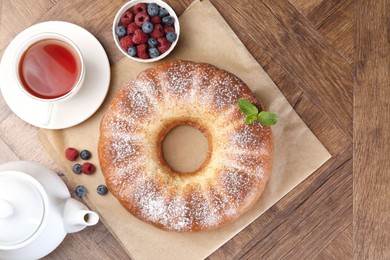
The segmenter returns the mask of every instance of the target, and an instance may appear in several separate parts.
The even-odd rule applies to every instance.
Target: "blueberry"
[[[106,186],[102,184],[103,185],[99,185],[97,188],[97,192],[99,195],[103,195],[107,194],[108,190]]]
[[[174,42],[177,38],[177,36],[175,32],[168,32],[166,35],[166,39],[170,42]]]
[[[154,27],[153,23],[149,22],[144,22],[142,25],[142,31],[147,34],[151,33],[153,31]]]
[[[169,15],[169,13],[165,8],[161,7],[159,9],[159,15],[160,17],[164,17]]]
[[[76,174],[81,174],[82,170],[82,165],[78,164],[74,164],[72,168],[72,171]]]
[[[159,13],[159,7],[156,3],[152,3],[148,5],[147,11],[150,17],[151,16],[157,16]]]
[[[149,38],[147,43],[148,43],[149,48],[152,48],[157,47],[158,43],[156,39],[152,37],[150,38]]]
[[[135,46],[131,46],[131,48],[130,46],[127,52],[131,57],[136,57],[137,55],[137,48]]]
[[[76,196],[80,197],[85,196],[87,191],[85,187],[82,185],[80,185],[76,187],[75,192]]]
[[[122,25],[115,28],[117,29],[115,30],[116,34],[118,37],[122,37],[126,35],[127,33],[126,27]]]
[[[159,56],[160,54],[159,50],[156,48],[149,48],[149,55],[151,58],[155,58]]]
[[[162,20],[162,24],[165,25],[169,26],[173,24],[174,22],[174,18],[171,16],[165,16],[167,17],[163,17]]]
[[[91,153],[87,150],[82,150],[80,153],[80,155],[81,159],[85,160],[89,160],[91,157]]]

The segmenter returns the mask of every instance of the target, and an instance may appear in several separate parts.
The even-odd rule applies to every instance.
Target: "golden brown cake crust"
[[[246,211],[258,200],[269,178],[272,165],[273,146],[271,128],[255,123],[248,125],[243,124],[244,116],[239,110],[237,103],[239,98],[245,98],[257,106],[261,111],[261,106],[248,87],[238,78],[232,74],[208,64],[180,60],[165,63],[142,72],[136,79],[125,86],[117,93],[101,123],[98,149],[100,166],[110,191],[127,210],[140,219],[151,223],[159,228],[178,231],[197,231],[210,230],[235,220]],[[161,141],[171,128],[184,124],[194,126],[204,133],[209,142],[209,151],[205,163],[195,172],[182,174],[174,171],[164,162],[161,150]]]

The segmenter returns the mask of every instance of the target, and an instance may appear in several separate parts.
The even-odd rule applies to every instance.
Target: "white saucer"
[[[108,91],[110,82],[110,64],[106,53],[99,41],[89,32],[83,28],[77,25],[60,21],[50,21],[37,24],[28,28],[16,36],[8,46],[3,55],[0,65],[0,87],[5,100],[13,112],[23,120],[32,125],[43,128],[52,129],[61,129],[70,127],[78,124],[84,121],[94,114],[104,100]],[[54,105],[51,120],[48,125],[44,125],[41,115],[46,113],[47,104],[43,102],[32,100],[23,95],[22,90],[18,87],[13,75],[13,59],[17,49],[24,40],[38,33],[43,32],[55,32],[60,33],[69,38],[79,47],[85,61],[86,69],[85,79],[81,88],[75,96],[69,100]]]

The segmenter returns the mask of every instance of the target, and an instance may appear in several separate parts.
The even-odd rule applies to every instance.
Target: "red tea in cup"
[[[19,78],[25,90],[35,97],[43,99],[53,99],[61,97],[69,93],[77,84],[81,76],[82,67],[80,57],[73,48],[68,44],[58,39],[49,39],[51,38],[38,41],[28,47],[21,57],[19,63]]]

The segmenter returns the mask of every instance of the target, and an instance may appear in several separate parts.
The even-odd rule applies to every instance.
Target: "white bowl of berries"
[[[178,41],[180,33],[180,27],[178,18],[173,9],[166,3],[160,0],[132,0],[123,5],[116,15],[113,24],[113,35],[116,45],[123,54],[132,59],[141,62],[154,62],[162,59],[168,55],[175,47]]]

